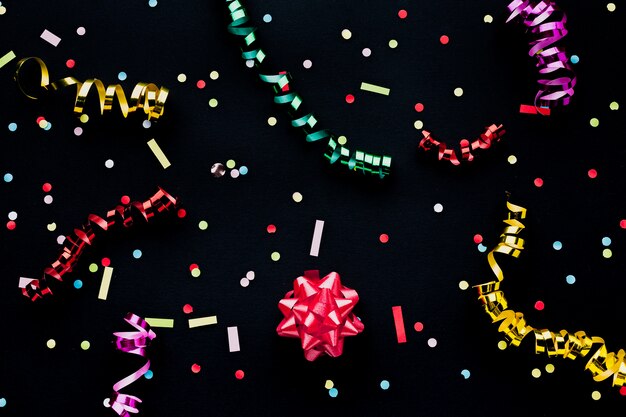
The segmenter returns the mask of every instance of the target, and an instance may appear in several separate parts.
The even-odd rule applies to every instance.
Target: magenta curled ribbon
[[[509,22],[514,20],[519,21],[528,28],[531,38],[529,56],[535,56],[538,60],[537,66],[541,75],[550,74],[550,79],[538,79],[540,89],[535,98],[535,107],[553,107],[559,105],[568,105],[574,93],[574,88],[576,84],[576,76],[569,63],[568,57],[563,49],[555,44],[566,36],[568,32],[565,26],[567,19],[565,13],[558,9],[555,3],[551,1],[514,0],[508,5],[508,9],[511,13],[507,20]]]
[[[143,357],[147,357],[147,349],[156,335],[150,328],[149,324],[142,318],[129,312],[124,319],[124,320],[137,329],[137,331],[121,332],[114,332],[116,349],[126,353],[134,354]],[[110,406],[120,417],[130,417],[131,413],[138,413],[138,404],[142,402],[141,399],[135,396],[121,393],[121,390],[139,379],[150,369],[150,361],[149,358],[143,366],[133,373],[119,381],[113,387],[113,394],[110,400]]]

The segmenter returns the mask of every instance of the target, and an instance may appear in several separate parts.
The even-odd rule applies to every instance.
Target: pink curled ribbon
[[[535,98],[535,107],[553,107],[559,105],[568,105],[573,94],[576,83],[576,76],[569,63],[569,59],[564,50],[555,44],[567,35],[568,31],[565,27],[567,19],[566,14],[559,10],[555,3],[551,1],[514,0],[508,5],[508,9],[511,13],[506,22],[517,20],[527,27],[531,36],[529,56],[536,56],[540,75],[551,74],[551,79],[538,79],[540,88]]]
[[[137,329],[137,331],[121,332],[114,333],[115,339],[116,349],[126,353],[136,354],[142,357],[147,357],[147,348],[156,335],[150,328],[149,324],[142,318],[132,313],[128,313],[124,319],[127,322]],[[139,413],[137,405],[142,402],[140,398],[131,395],[120,393],[121,390],[141,378],[150,369],[150,360],[148,359],[146,364],[130,375],[117,382],[113,387],[113,394],[110,401],[111,408],[121,417],[130,417],[130,413]]]

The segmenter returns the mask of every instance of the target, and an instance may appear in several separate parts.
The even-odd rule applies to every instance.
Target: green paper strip
[[[360,89],[364,91],[367,91],[379,94],[388,96],[390,93],[390,89],[385,87],[383,87],[376,85],[363,82],[362,81]]]

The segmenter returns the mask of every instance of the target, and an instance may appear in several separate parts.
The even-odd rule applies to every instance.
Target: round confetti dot
[[[448,44],[449,42],[449,37],[446,35],[442,35],[440,38],[440,43],[444,45]]]
[[[404,19],[408,16],[408,12],[406,10],[402,9],[398,11],[398,16],[400,19]]]
[[[203,80],[198,80],[196,84],[197,88],[200,89],[204,89],[206,86],[206,82]]]
[[[545,310],[544,309],[545,305],[543,304],[545,303],[540,300],[535,303],[534,308],[539,311]]]
[[[105,398],[103,401],[103,405],[107,408],[110,408],[110,400],[109,398]]]
[[[255,65],[255,61],[253,60],[247,60],[245,63],[248,68],[253,68]]]
[[[75,64],[75,61],[72,59],[68,59],[66,62],[67,69],[68,68],[74,68]]]
[[[607,249],[609,248],[603,250],[602,254],[604,258],[608,259],[612,257],[612,253],[611,249]]]
[[[8,127],[9,131],[14,132],[17,130],[17,124],[13,122],[8,125]]]
[[[622,396],[626,396],[626,386],[622,386],[619,391]]]
[[[570,58],[570,62],[573,64],[575,64],[579,63],[579,56],[575,55],[572,55]]]
[[[510,155],[507,159],[508,163],[512,165],[516,163],[517,161],[517,157],[514,155]]]
[[[226,167],[230,169],[232,169],[236,166],[236,162],[233,160],[231,159],[226,162]]]
[[[104,267],[109,267],[111,263],[110,259],[106,257],[103,257],[101,261],[101,265]]]
[[[338,390],[335,388],[331,388],[328,392],[330,397],[335,398],[338,396]]]
[[[603,237],[602,240],[602,245],[605,246],[610,246],[612,242],[610,238],[608,237]]]
[[[50,195],[46,195],[44,198],[44,203],[47,204],[51,204],[53,201],[53,197]]]
[[[185,304],[183,307],[183,311],[185,314],[189,314],[193,312],[193,307],[189,304]]]
[[[148,380],[153,378],[154,375],[152,370],[147,370],[145,374],[144,373],[144,378],[148,379]]]
[[[38,124],[40,128],[45,129],[48,125],[49,124],[45,119],[40,121],[39,120]]]
[[[127,74],[123,71],[122,71],[118,73],[118,79],[121,81],[125,81],[127,78]]]
[[[255,272],[253,271],[248,271],[246,274],[246,278],[248,278],[250,280],[254,280],[255,278]]]
[[[266,23],[270,23],[272,20],[272,16],[269,14],[265,14],[263,17],[263,21]]]
[[[192,277],[196,278],[200,276],[201,274],[201,270],[198,268],[196,268],[191,271],[191,273]]]
[[[566,282],[571,285],[575,283],[576,279],[574,275],[567,275],[566,278]]]
[[[594,169],[590,169],[587,174],[589,178],[594,179],[597,177],[597,171]]]
[[[217,80],[219,77],[219,72],[214,70],[210,72],[210,79],[213,80]]]
[[[5,398],[0,398],[0,407],[2,407],[2,408],[6,406],[7,402]]]
[[[86,34],[86,29],[83,27],[78,27],[76,31],[76,33],[80,36],[82,36]]]
[[[82,114],[79,118],[79,120],[83,123],[87,123],[89,120],[89,116],[86,114]]]
[[[275,262],[279,260],[280,258],[280,253],[278,252],[272,252],[271,257],[272,261],[276,261]]]
[[[54,339],[50,339],[46,342],[46,346],[50,349],[52,349],[56,347],[56,341]]]
[[[209,101],[209,106],[212,108],[214,108],[218,106],[218,100],[214,98],[211,98]]]
[[[51,232],[55,231],[57,226],[56,227],[56,223],[53,222],[53,223],[48,224],[47,226],[47,230]]]
[[[57,238],[57,243],[60,245],[62,245],[64,242],[66,238],[64,237],[66,236],[60,235]]]
[[[207,230],[208,226],[208,223],[205,221],[203,220],[199,222],[198,226],[200,230]]]
[[[237,169],[232,169],[230,172],[230,176],[233,178],[238,178],[240,174],[239,170]]]
[[[8,221],[6,225],[7,229],[10,230],[14,230],[16,227],[16,223],[13,221]]]
[[[244,277],[245,278],[241,278],[240,283],[241,286],[245,288],[246,287],[248,287],[250,283],[249,279]]]
[[[470,375],[470,371],[466,369],[464,369],[461,371],[461,375],[465,378],[463,379],[469,379]]]
[[[541,370],[538,369],[538,368],[534,368],[531,373],[534,378],[539,378],[541,375]]]
[[[389,389],[390,385],[389,381],[385,380],[382,380],[380,383],[380,385],[381,389],[385,390]]]
[[[626,219],[622,219],[621,221],[620,219],[620,228],[625,229],[626,229]]]
[[[135,259],[138,259],[142,257],[142,251],[138,249],[135,249],[132,254]]]
[[[245,375],[245,374],[243,370],[237,370],[235,373],[235,377],[239,380],[243,379]]]
[[[424,109],[424,105],[421,103],[416,103],[414,107],[415,111],[418,112],[422,112]]]
[[[75,280],[73,284],[75,289],[81,289],[83,285],[83,282],[80,280]]]
[[[423,323],[419,322],[416,322],[414,325],[414,327],[415,331],[419,332],[423,331],[424,327]]]
[[[341,36],[346,40],[350,39],[352,36],[352,35],[351,31],[347,29],[343,29],[341,33]]]
[[[76,136],[81,136],[83,132],[83,129],[80,127],[76,127],[74,130],[75,137]]]
[[[427,342],[428,346],[432,348],[436,347],[437,343],[437,340],[434,338],[429,338]]]
[[[388,44],[388,46],[392,49],[393,49],[397,48],[398,44],[398,41],[394,39],[391,39]]]
[[[481,244],[478,245],[477,248],[479,251],[479,252],[484,253],[487,249],[487,247],[481,243]]]
[[[597,401],[601,399],[601,393],[598,391],[593,391],[591,395],[592,399]]]
[[[326,380],[324,385],[325,389],[330,389],[334,387],[334,382],[331,380]]]
[[[355,97],[351,94],[347,94],[345,97],[345,99],[346,103],[350,104],[354,103],[355,99]]]
[[[152,122],[148,120],[144,120],[142,123],[143,128],[147,129],[151,127]]]
[[[607,6],[607,10],[610,12],[614,12],[616,9],[616,5],[613,3],[608,3]]]
[[[114,161],[110,159],[109,159],[105,161],[105,167],[109,169],[113,168],[114,164]]]
[[[618,103],[614,101],[615,102],[611,102],[609,106],[610,110],[611,110],[615,111],[619,109],[619,105]]]
[[[10,212],[9,212],[8,216],[9,220],[16,220],[18,216],[17,213],[18,212],[12,211]]]
[[[123,196],[122,196],[120,200],[122,204],[126,204],[125,205],[130,203],[130,197],[125,195]]]
[[[267,233],[272,234],[274,234],[275,233],[277,229],[275,225],[271,224],[269,224],[266,229]]]
[[[0,15],[4,15],[5,14],[7,10],[6,7],[2,6],[0,6]]]
[[[310,69],[312,66],[312,61],[308,59],[304,61],[303,62],[303,67],[306,69]]]
[[[554,242],[553,243],[553,249],[559,251],[557,250],[561,250],[563,246],[561,242],[560,241],[556,241]]]
[[[463,89],[459,87],[458,87],[454,89],[454,95],[457,97],[461,97],[463,94]]]
[[[13,179],[13,175],[10,173],[6,173],[4,176],[4,180],[6,183],[10,183]]]
[[[292,198],[296,203],[300,203],[303,199],[303,197],[301,193],[299,192],[295,192],[292,194]]]
[[[189,266],[189,270],[191,271],[200,267],[196,264],[194,263]]]
[[[177,80],[182,83],[184,83],[187,79],[187,78],[186,74],[182,73],[177,76]]]
[[[420,120],[416,120],[414,123],[414,127],[416,130],[420,130],[422,129],[424,125],[422,121]]]
[[[590,122],[589,122],[592,127],[598,127],[599,125],[599,119],[595,118],[590,119]]]
[[[436,203],[433,208],[436,213],[441,213],[443,210],[443,205],[439,203]]]
[[[546,372],[551,374],[552,373],[555,371],[555,366],[552,364],[547,364],[545,367]]]
[[[507,347],[508,346],[506,342],[504,341],[499,341],[497,347],[501,350],[505,350]]]
[[[372,56],[371,55],[372,52],[370,48],[365,48],[362,50],[362,54],[365,58],[366,57]]]
[[[339,136],[337,140],[339,144],[343,146],[347,144],[347,137],[342,135],[343,136]]]
[[[384,244],[389,242],[389,237],[388,235],[383,233],[379,237],[379,241]]]
[[[192,372],[197,374],[198,373],[201,371],[201,366],[195,363],[191,366],[191,370]]]
[[[157,0],[149,0],[148,4],[149,4],[150,7],[156,7],[158,3]]]
[[[89,270],[90,272],[94,273],[98,271],[98,265],[94,263],[92,263],[91,265],[90,263]]]
[[[277,119],[274,117],[269,117],[267,120],[268,125],[271,126],[275,126],[277,123]]]
[[[248,174],[249,170],[248,170],[247,166],[241,166],[239,169],[239,171],[241,175],[245,175]]]
[[[543,179],[538,177],[534,181],[534,185],[539,188],[543,186],[544,182]]]
[[[483,239],[482,235],[478,234],[475,234],[473,238],[474,243],[477,244],[482,243]]]
[[[84,341],[82,341],[80,347],[81,345],[81,349],[86,351],[87,350],[90,348],[90,342],[86,340]]]
[[[211,173],[214,177],[218,178],[223,176],[225,173],[225,169],[223,164],[219,163],[216,163],[212,165],[211,169]]]
[[[467,290],[469,287],[469,283],[466,281],[460,281],[459,284],[459,288],[462,290]]]
[[[492,16],[487,14],[487,15],[484,16],[483,21],[486,23],[491,23],[493,22],[493,18]]]

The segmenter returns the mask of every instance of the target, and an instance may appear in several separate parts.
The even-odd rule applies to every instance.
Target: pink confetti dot
[[[271,234],[275,233],[277,229],[275,225],[271,224],[266,227],[267,233]]]
[[[189,270],[192,271],[195,269],[198,269],[199,268],[198,264],[193,263],[193,265],[192,263],[189,267]]]
[[[542,178],[541,180],[539,177],[534,180],[534,185],[539,188],[543,186],[544,183]]]
[[[197,84],[197,88],[202,89],[204,89],[206,85],[206,82],[203,80],[198,80],[196,86]]]
[[[423,323],[419,322],[416,322],[414,325],[414,327],[415,331],[420,332],[424,329],[424,327]]]
[[[386,234],[381,234],[379,237],[380,242],[383,243],[387,243],[389,240],[389,236]]]
[[[186,217],[187,214],[186,210],[181,208],[181,209],[178,210],[177,215],[179,218],[183,218]]]
[[[536,310],[541,311],[543,310],[545,306],[543,302],[539,300],[539,301],[536,302],[534,307],[535,307]]]
[[[593,179],[597,177],[597,171],[594,169],[590,169],[588,172],[588,174],[589,178]]]
[[[449,37],[446,35],[442,35],[440,38],[440,43],[444,45],[448,44],[449,42]]]
[[[72,68],[75,66],[75,61],[72,59],[68,59],[66,62],[66,66],[71,69]]]
[[[626,386],[622,386],[619,391],[622,396],[626,396]]]
[[[201,368],[201,366],[197,364],[194,363],[191,368],[192,372],[197,374],[198,373],[200,372]]]
[[[482,243],[483,239],[482,235],[478,234],[475,234],[473,238],[475,244],[479,244]]]
[[[130,197],[125,195],[121,197],[121,203],[125,205],[130,203]]]
[[[110,266],[111,263],[110,259],[105,257],[106,258],[102,258],[101,262],[102,266],[106,267]]]
[[[185,314],[189,314],[193,312],[193,307],[189,304],[185,304],[183,307],[183,311]]]
[[[240,380],[244,378],[245,374],[244,371],[240,370],[237,370],[235,373],[235,377]]]
[[[355,99],[355,97],[351,94],[347,94],[345,98],[345,101],[349,104],[350,104],[354,103]]]
[[[408,16],[408,12],[406,10],[402,9],[398,11],[398,14],[399,18],[404,19]]]
[[[52,189],[52,185],[49,183],[44,183],[42,187],[42,190],[47,193],[48,191],[49,193]]]
[[[620,222],[620,226],[622,229],[626,229],[626,219],[622,219]]]
[[[424,105],[421,103],[416,103],[414,107],[416,112],[422,112],[424,109]]]
[[[14,230],[16,227],[16,223],[13,221],[9,221],[6,226],[8,230]]]
[[[36,120],[36,122],[38,125],[43,121],[46,119],[42,116],[39,116]]]

